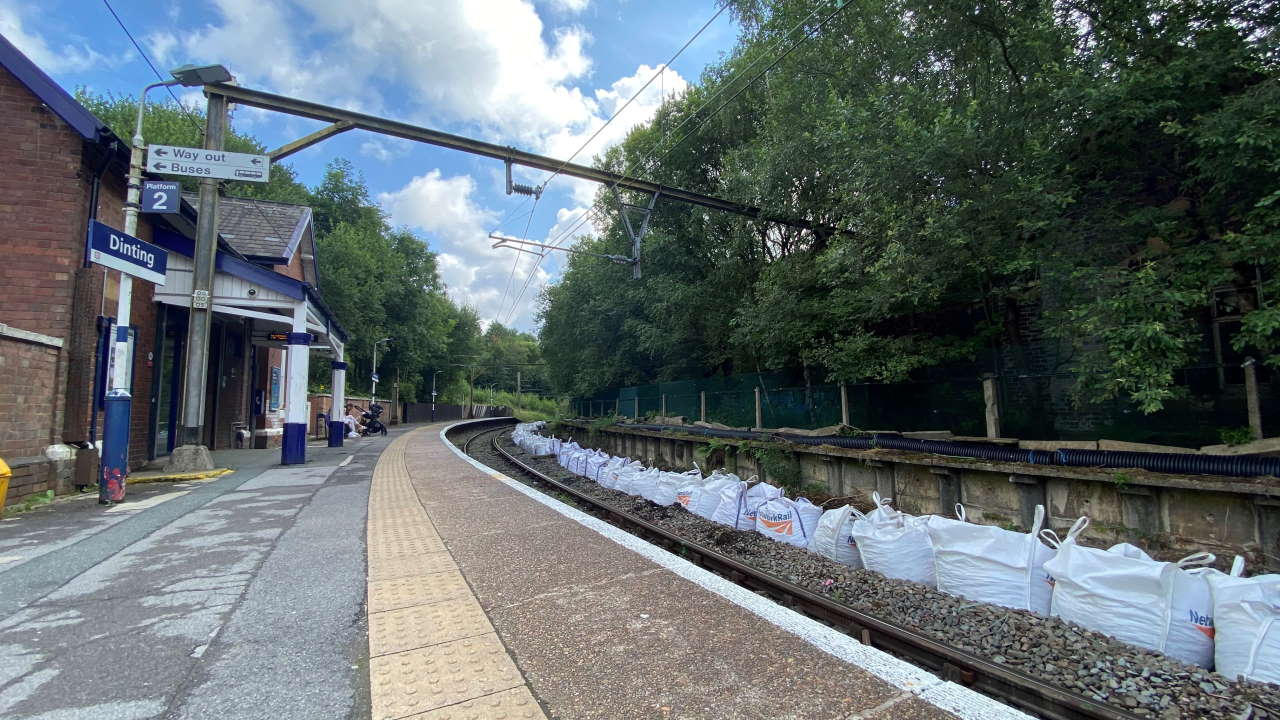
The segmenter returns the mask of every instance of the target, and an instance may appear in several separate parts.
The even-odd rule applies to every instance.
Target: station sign
[[[94,220],[90,229],[90,261],[102,265],[159,285],[164,285],[167,266],[167,251],[159,246],[146,242]]]
[[[141,190],[141,211],[145,213],[179,213],[181,202],[181,187],[178,181],[164,181],[148,180],[143,182]]]
[[[269,182],[270,157],[264,155],[162,145],[152,145],[148,148],[146,170],[153,172],[207,178],[261,182]]]

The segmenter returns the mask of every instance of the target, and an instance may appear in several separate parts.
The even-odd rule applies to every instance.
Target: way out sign
[[[151,172],[199,177],[267,183],[269,179],[270,157],[263,155],[162,145],[152,145],[148,148],[146,169]]]
[[[164,285],[167,265],[167,251],[160,247],[133,237],[95,220],[92,224],[90,232],[90,261],[102,265],[159,285]]]

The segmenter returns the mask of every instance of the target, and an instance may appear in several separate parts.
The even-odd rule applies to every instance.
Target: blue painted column
[[[303,464],[306,459],[307,423],[307,390],[309,353],[312,336],[305,329],[306,308],[303,303],[294,312],[293,330],[288,336],[286,406],[286,420],[284,428],[282,451],[282,465]]]
[[[328,447],[342,447],[346,431],[345,423],[341,419],[345,414],[345,374],[348,364],[342,360],[343,354],[339,349],[337,359],[332,362],[332,405],[330,414]]]

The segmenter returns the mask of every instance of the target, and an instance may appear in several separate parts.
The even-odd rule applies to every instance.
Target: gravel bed
[[[665,507],[605,487],[564,470],[553,458],[531,457],[504,435],[501,440],[503,448],[530,466],[587,495],[739,561],[878,618],[1096,700],[1110,703],[1138,716],[1160,718],[1280,719],[1280,685],[1231,681],[1218,674],[1113,639],[1056,618],[965,600],[913,582],[887,578],[871,571],[853,569],[803,549],[776,542],[754,532],[735,530],[694,515],[680,506]],[[485,444],[472,450],[480,459],[500,465],[506,462]]]

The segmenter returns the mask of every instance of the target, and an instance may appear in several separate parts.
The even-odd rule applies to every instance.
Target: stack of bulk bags
[[[749,480],[726,485],[721,490],[719,503],[710,519],[715,522],[742,530],[755,530],[756,512],[760,505],[783,494],[781,489],[763,482],[750,486],[750,480],[756,478],[752,476]]]
[[[679,491],[677,495],[678,499],[691,512],[710,521],[721,502],[724,489],[742,482],[737,475],[717,470],[703,482],[701,488],[690,491],[682,500]]]
[[[1035,612],[1040,615],[1049,615],[1053,586],[1043,564],[1055,555],[1055,551],[1040,541],[1039,536],[1045,517],[1045,507],[1036,505],[1034,524],[1029,533],[1018,533],[997,527],[967,522],[964,507],[956,504],[957,520],[936,516],[931,519],[927,528],[934,552],[937,587],[941,591],[978,601]]]
[[[1216,645],[1214,653],[1217,672],[1233,680],[1241,676],[1254,681],[1280,683],[1280,575],[1271,574],[1247,578],[1241,577],[1244,559],[1237,557],[1230,575],[1217,572],[1208,573],[1207,578],[1211,591]]]
[[[759,506],[756,515],[756,531],[770,539],[800,547],[807,547],[815,532],[817,524],[823,511],[805,498],[793,500],[779,496],[771,499]]]
[[[1206,553],[1195,554],[1176,563],[1155,561],[1133,545],[1122,544],[1105,551],[1079,545],[1075,540],[1088,524],[1088,518],[1081,518],[1058,545],[1058,554],[1044,564],[1044,568],[1055,580],[1051,609],[1053,615],[1128,643],[1160,652],[1191,664],[1211,669],[1214,657],[1213,609],[1206,568],[1196,566],[1212,563],[1215,557]],[[1041,534],[1054,545],[1057,539],[1050,530]]]
[[[695,463],[694,468],[683,473],[667,472],[661,473],[658,480],[648,493],[642,494],[645,498],[656,504],[663,506],[669,506],[677,503],[677,491],[691,483],[701,483],[703,479],[700,470]]]
[[[889,577],[917,582],[933,587],[936,583],[933,550],[928,531],[930,516],[915,517],[889,508],[876,492],[873,497],[877,510],[853,523],[851,535],[858,548],[864,567]]]

